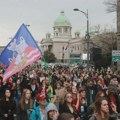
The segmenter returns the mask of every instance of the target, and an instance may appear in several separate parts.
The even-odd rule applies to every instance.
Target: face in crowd
[[[72,86],[72,92],[73,94],[77,94],[77,88],[74,86]]]
[[[101,111],[107,113],[109,113],[108,101],[107,100],[103,100],[101,103]]]
[[[86,97],[86,93],[85,90],[83,90],[79,92],[79,94],[81,98],[85,98]]]
[[[87,85],[88,87],[92,87],[94,83],[92,80],[88,80],[87,83]]]
[[[99,98],[98,99],[95,103],[95,109],[97,113],[103,112],[104,113],[109,113],[109,107],[107,99],[103,97]]]
[[[6,90],[5,92],[5,96],[6,98],[10,98],[11,94],[10,90]]]
[[[48,112],[49,118],[54,119],[54,117],[57,113],[57,111],[53,110],[51,110]]]
[[[31,91],[29,89],[25,89],[24,92],[24,97],[27,101],[28,100],[31,98]]]
[[[72,103],[73,98],[71,93],[67,93],[65,97],[65,101],[68,103]]]

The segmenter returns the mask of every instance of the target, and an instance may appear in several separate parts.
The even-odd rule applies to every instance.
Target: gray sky
[[[21,25],[23,23],[28,24],[30,25],[29,29],[35,39],[40,41],[43,38],[45,38],[45,33],[50,32],[53,36],[53,24],[56,19],[59,15],[62,10],[66,13],[65,14],[69,19],[72,25],[72,30],[73,36],[74,38],[74,33],[76,30],[80,30],[81,34],[84,35],[86,28],[86,19],[84,15],[82,13],[73,11],[74,8],[78,8],[83,11],[86,12],[87,8],[89,12],[89,16],[90,26],[94,26],[99,24],[103,27],[106,26],[109,28],[114,27],[112,28],[116,28],[116,16],[115,12],[110,14],[106,13],[106,6],[102,2],[106,0],[0,0],[0,46],[5,45],[7,45],[10,40],[9,38],[14,36]]]

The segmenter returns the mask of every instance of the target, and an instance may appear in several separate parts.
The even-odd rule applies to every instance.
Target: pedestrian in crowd
[[[21,81],[21,79],[19,78],[17,78],[14,91],[14,98],[16,102],[17,107],[18,105],[18,104],[21,98],[22,94]]]
[[[18,106],[18,112],[17,110],[18,115],[17,119],[18,117],[18,120],[29,120],[31,110],[33,107],[33,101],[31,97],[31,91],[28,89],[24,89],[23,92],[21,99]]]
[[[93,78],[88,78],[87,83],[87,85],[85,89],[86,89],[86,93],[87,101],[88,106],[92,104],[94,102],[97,91],[97,88],[95,84],[93,83],[95,82]]]
[[[87,112],[88,118],[91,117],[91,116],[94,112],[95,100],[96,102],[98,98],[102,97],[106,97],[106,95],[104,91],[98,91],[95,97],[95,99],[94,103],[90,105],[87,109]]]
[[[86,112],[87,105],[87,101],[85,88],[80,88],[79,91],[80,101],[79,110],[82,111],[80,110],[81,106],[84,106],[85,107],[84,112]]]
[[[79,99],[80,97],[79,102],[80,100],[79,104],[79,108],[80,116],[82,119],[82,120],[86,120],[88,116],[87,115],[87,106],[88,108],[87,101],[85,87],[84,89],[83,87],[79,89]]]
[[[59,80],[56,84],[56,89],[55,90],[56,96],[56,100],[55,104],[57,107],[59,111],[59,106],[61,103],[65,95],[65,92],[63,86],[62,88],[62,84]]]
[[[110,103],[114,103],[116,105],[118,113],[119,111],[120,113],[120,102],[118,94],[117,87],[116,85],[110,84],[108,87],[108,98]],[[110,109],[111,114],[113,112],[111,106]]]
[[[4,94],[4,90],[5,86],[4,88],[5,85],[3,83],[3,79],[0,75],[0,100],[3,96]]]
[[[76,108],[72,103],[73,97],[72,98],[72,93],[66,93],[64,100],[64,102],[60,109],[60,113],[69,113],[73,115],[75,119],[79,119],[80,117],[80,116]]]
[[[57,107],[56,108],[55,104],[51,103],[50,102],[46,108],[46,110],[45,119],[43,120],[57,120],[59,115]]]
[[[5,87],[6,90],[6,88],[10,89],[11,93],[11,96],[14,97],[14,93],[15,85],[13,80],[11,76],[9,79],[8,77],[8,79],[4,87]]]
[[[32,77],[34,78],[30,78],[30,83],[27,87],[29,90],[30,88],[31,94],[31,98],[34,99],[35,99],[35,97],[38,92],[39,88],[39,84],[37,82],[36,78]]]
[[[45,117],[46,113],[45,115],[46,111],[46,106],[48,105],[46,100],[46,96],[43,94],[38,94],[37,93],[36,98],[37,105],[35,105],[31,113],[30,114],[30,120],[44,120],[46,116]]]
[[[105,97],[101,97],[97,99],[94,105],[95,105],[95,112],[89,120],[117,120],[117,115],[113,116],[114,117],[110,116],[109,111],[109,105],[108,101]],[[113,111],[115,112],[113,113],[117,113],[115,104],[113,103],[111,103],[110,106],[111,106]]]
[[[14,120],[16,116],[16,104],[14,100],[11,95],[11,92],[8,88],[7,90],[6,88],[5,93],[3,97],[0,101],[0,118],[1,116],[0,120]]]
[[[78,96],[80,96],[78,91],[76,87],[76,86],[73,85],[72,88],[71,92],[72,90],[72,98],[73,96],[72,104],[75,105],[75,106],[79,113],[80,109],[79,110],[80,102],[80,97]]]
[[[75,120],[74,116],[72,114],[68,113],[63,113],[60,115],[59,116],[57,120]]]

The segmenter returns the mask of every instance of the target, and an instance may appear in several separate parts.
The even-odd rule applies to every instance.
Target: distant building
[[[49,33],[46,34],[46,38],[42,39],[41,43],[41,47],[44,54],[44,51],[48,50],[54,53],[58,61],[59,62],[63,61],[64,62],[76,61],[74,62],[80,61],[81,57],[82,54],[85,48],[84,45],[84,40],[81,38],[80,33],[81,32],[77,31],[75,33],[75,38],[72,37],[72,26],[68,18],[65,16],[64,11],[61,11],[59,16],[58,17],[55,21],[53,27],[53,36],[51,39],[51,34]]]

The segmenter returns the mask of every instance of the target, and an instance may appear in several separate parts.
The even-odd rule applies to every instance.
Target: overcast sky
[[[73,11],[74,8],[78,8],[83,11],[86,12],[87,8],[89,12],[89,16],[90,26],[94,26],[99,24],[103,27],[104,26],[116,28],[116,16],[115,12],[110,14],[106,13],[106,6],[102,3],[106,0],[0,0],[0,46],[5,45],[7,45],[10,40],[10,38],[14,36],[21,25],[23,23],[28,24],[30,25],[29,29],[35,39],[39,41],[43,38],[45,38],[45,33],[50,32],[53,36],[53,24],[56,19],[59,15],[61,11],[64,11],[66,16],[68,17],[72,25],[72,30],[73,36],[74,38],[74,31],[79,30],[83,36],[86,29],[86,19],[84,15],[82,13]]]

